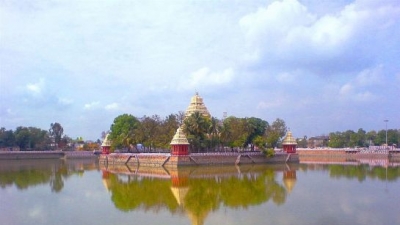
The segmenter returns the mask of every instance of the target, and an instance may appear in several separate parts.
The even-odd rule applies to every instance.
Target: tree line
[[[359,128],[358,131],[349,130],[341,132],[341,131],[332,132],[327,136],[322,135],[322,136],[314,138],[308,138],[306,137],[297,139],[298,147],[304,148],[309,147],[321,147],[344,148],[349,147],[351,148],[358,147],[381,146],[386,144],[386,130],[382,130],[376,131],[374,130],[366,132],[363,128]],[[387,129],[387,142],[388,146],[399,146],[400,140],[400,129]],[[313,143],[313,139],[319,139],[323,139],[317,144]]]
[[[343,132],[333,132],[329,134],[329,142],[328,146],[333,148],[354,147],[359,147],[380,146],[386,144],[386,130],[381,130],[377,132],[373,130],[368,132],[360,128],[357,132],[350,130]],[[388,129],[387,132],[387,145],[394,145],[398,146],[400,139],[400,130]]]
[[[26,127],[20,126],[14,130],[8,130],[4,127],[0,128],[0,148],[7,148],[11,149],[17,147],[21,150],[52,150],[62,148],[66,146],[70,142],[70,138],[63,134],[64,130],[60,123],[55,122],[50,124],[50,130],[43,130],[39,128],[33,127]]]
[[[170,149],[170,143],[177,129],[181,126],[190,144],[190,151],[195,152],[220,151],[244,149],[254,150],[256,148],[262,149],[269,148],[273,148],[277,146],[286,133],[287,129],[284,120],[277,118],[271,125],[266,121],[259,118],[252,117],[248,118],[240,118],[232,116],[222,120],[216,118],[204,116],[200,112],[196,112],[185,118],[183,111],[176,114],[171,114],[162,120],[158,115],[149,116],[145,116],[138,118],[130,114],[124,114],[116,117],[113,122],[110,129],[109,137],[112,143],[112,149],[125,149],[129,151],[136,151],[138,150],[151,151],[158,149]]]
[[[207,117],[198,112],[186,117],[182,111],[175,114],[171,114],[162,119],[159,115],[145,116],[138,118],[130,114],[123,114],[115,118],[110,128],[109,137],[112,142],[112,149],[124,149],[130,151],[136,151],[141,150],[149,152],[159,150],[169,150],[171,140],[178,127],[182,127],[190,144],[191,152],[227,151],[248,149],[253,150],[257,149],[262,150],[269,148],[280,147],[282,139],[288,131],[284,120],[278,118],[270,124],[266,121],[255,117],[240,118],[233,116],[222,119],[218,119],[214,117]],[[99,149],[101,143],[99,139],[94,143],[85,143],[82,138],[74,140],[64,134],[64,130],[60,123],[50,123],[49,131],[34,127],[18,127],[14,130],[8,130],[4,127],[0,128],[0,149],[10,149],[17,147],[21,150],[48,150],[74,148],[81,150],[92,150]],[[377,132],[373,130],[368,132],[360,128],[357,132],[350,130],[343,132],[331,132],[321,147],[343,148],[348,147],[366,147],[374,145],[382,145],[386,143],[386,130],[381,130]],[[387,129],[387,144],[399,146],[400,140],[400,129]],[[297,139],[298,147],[308,147],[310,139],[306,137]],[[107,134],[103,131],[102,138]]]

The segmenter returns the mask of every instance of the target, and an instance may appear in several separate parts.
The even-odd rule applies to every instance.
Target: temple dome
[[[103,141],[101,146],[106,147],[107,146],[111,146],[111,141],[109,139],[109,135],[108,133]]]
[[[183,132],[181,127],[179,127],[176,132],[170,144],[173,145],[189,145],[189,143],[184,133]]]
[[[210,118],[211,116],[207,108],[203,102],[203,98],[199,96],[199,95],[196,91],[196,93],[191,99],[190,105],[188,107],[185,113],[185,116],[186,118],[193,114],[195,112],[200,112],[203,116],[208,117]]]
[[[286,136],[283,140],[282,144],[285,145],[297,145],[297,143],[295,139],[292,135],[291,131],[288,131]]]

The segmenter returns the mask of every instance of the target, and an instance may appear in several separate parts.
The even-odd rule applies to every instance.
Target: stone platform
[[[260,152],[244,152],[242,153],[194,153],[187,155],[172,155],[168,153],[113,153],[106,155],[100,155],[99,160],[100,164],[117,165],[139,166],[156,167],[170,167],[193,166],[220,165],[230,165],[253,164],[266,164],[289,163],[298,163],[299,159],[298,154],[277,153],[272,157],[267,157]]]

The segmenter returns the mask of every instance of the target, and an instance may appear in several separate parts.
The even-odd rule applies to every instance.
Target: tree
[[[192,114],[184,120],[184,124],[183,129],[184,132],[187,136],[187,138],[190,144],[190,148],[194,151],[198,152],[203,150],[206,146],[205,140],[206,140],[207,129],[210,125],[210,120],[202,115],[200,112],[195,112]]]
[[[297,138],[296,140],[298,149],[299,148],[307,148],[307,136],[302,137],[304,138]]]
[[[366,136],[367,146],[371,146],[375,145],[375,143],[377,135],[376,131],[373,130],[368,132],[367,131]]]
[[[345,145],[345,138],[342,132],[333,132],[329,134],[329,142],[328,146],[334,148],[343,148]]]
[[[135,140],[139,143],[145,144],[144,145],[146,149],[146,147],[151,151],[152,146],[154,145],[153,142],[158,134],[159,126],[161,122],[159,116],[155,115],[151,116],[153,117],[143,116],[140,120],[140,122],[138,127],[135,132],[136,137]]]
[[[13,131],[11,130],[5,130],[7,129],[3,127],[1,128],[0,129],[0,148],[9,147],[14,147],[16,145],[15,142],[15,136]]]
[[[245,144],[245,146],[250,145],[251,145],[251,149],[253,152],[254,148],[254,144],[253,141],[256,137],[263,136],[267,128],[269,127],[268,122],[263,120],[259,118],[252,117],[250,118],[245,118],[247,131],[247,136]]]
[[[27,127],[23,127],[19,126],[21,127],[17,127],[15,133],[15,143],[19,146],[21,150],[25,150],[29,148],[30,148],[30,133]]]
[[[366,131],[361,128],[359,128],[357,132],[357,136],[358,138],[357,142],[357,146],[362,147],[366,147],[367,145],[367,140]]]
[[[213,117],[212,117],[210,121],[209,126],[207,130],[207,134],[209,141],[209,148],[211,149],[215,149],[216,146],[219,146],[220,142],[219,137],[219,133],[221,129],[220,122],[217,118]]]
[[[135,131],[138,127],[140,123],[137,118],[129,114],[124,114],[115,118],[112,125],[111,125],[109,138],[112,144],[111,148],[114,150],[120,148],[127,148],[130,150],[133,144],[134,145],[135,144],[134,133]]]
[[[158,146],[162,148],[166,148],[168,149],[170,145],[170,143],[175,133],[179,126],[178,117],[178,115],[174,114],[170,114],[161,122],[158,135],[155,141],[156,146]]]
[[[36,150],[45,150],[49,148],[50,140],[48,133],[46,130],[41,130],[43,129],[33,127],[29,127],[28,130],[30,134],[30,148],[32,148]]]
[[[61,140],[62,139],[63,131],[63,127],[57,122],[50,124],[49,134],[51,138],[52,138],[54,142],[56,147],[58,148]]]
[[[287,128],[284,121],[281,119],[277,118],[266,131],[266,138],[267,146],[272,148],[277,147],[278,144],[281,139],[285,136],[287,129]]]
[[[223,125],[221,129],[221,141],[224,146],[228,146],[232,148],[242,148],[245,146],[246,142],[248,136],[246,132],[247,131],[246,126],[245,119],[239,118],[232,116],[230,116],[223,121]]]

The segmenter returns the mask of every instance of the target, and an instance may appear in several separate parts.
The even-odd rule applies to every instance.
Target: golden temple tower
[[[295,139],[292,135],[291,131],[289,130],[287,133],[287,134],[282,143],[283,149],[285,152],[290,153],[296,153],[296,149],[297,143]]]
[[[179,127],[176,132],[170,144],[171,146],[171,155],[189,155],[189,151],[188,149],[189,143],[184,133],[183,132],[181,127]]]
[[[102,143],[101,148],[102,146],[102,154],[108,154],[110,153],[111,141],[109,139],[109,134],[107,134],[103,142]]]
[[[191,99],[190,105],[188,107],[185,113],[185,116],[186,118],[193,114],[195,112],[199,112],[205,117],[206,117],[210,118],[211,116],[208,110],[203,101],[203,98],[199,96],[198,92],[196,92],[194,96]]]

